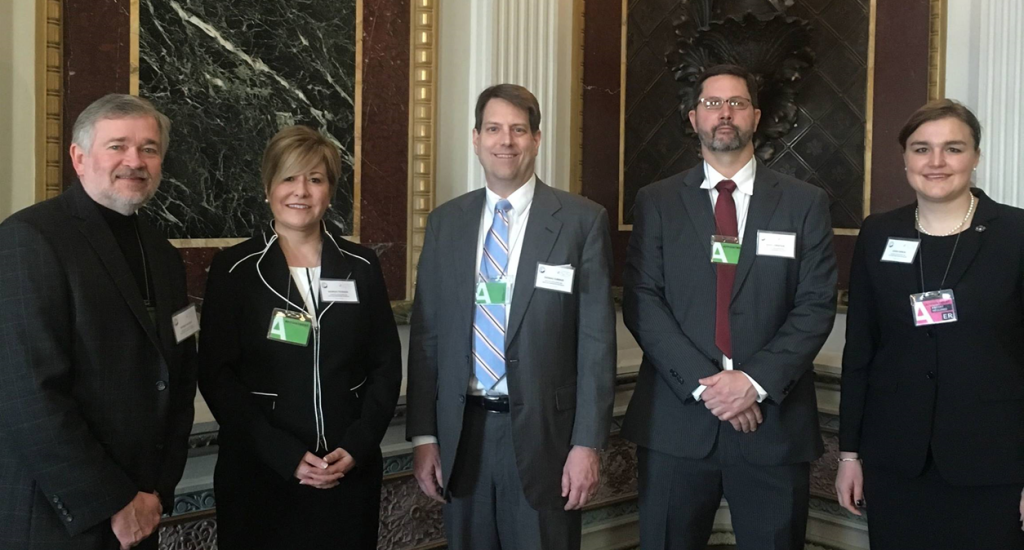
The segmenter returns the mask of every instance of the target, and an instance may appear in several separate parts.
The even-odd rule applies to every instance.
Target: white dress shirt
[[[515,281],[522,249],[522,243],[536,187],[536,177],[534,176],[507,198],[513,207],[509,212],[509,249],[506,281],[508,285],[507,298],[509,303],[505,306],[505,324],[507,328],[511,306],[511,301],[515,291]],[[503,199],[487,187],[485,205],[481,217],[474,267],[474,281],[479,282],[479,269],[482,259],[485,238],[492,224],[497,203]],[[490,391],[472,374],[470,380],[468,393],[478,395],[508,395],[507,380],[503,377]]]
[[[715,187],[723,180],[730,179],[737,185],[732,195],[736,208],[739,241],[742,245],[750,199],[753,194],[756,168],[756,162],[753,157],[731,178],[727,178],[718,172],[706,162],[704,163],[705,179],[700,188],[709,190],[709,195],[713,209],[718,198],[719,192]],[[758,394],[757,402],[761,403],[767,396],[767,392],[755,381],[748,374],[744,373],[751,382]],[[725,370],[733,370],[733,359],[722,354],[722,365]],[[700,385],[693,393],[694,398],[699,401],[706,386]]]
[[[505,321],[507,327],[511,305],[511,301],[515,291],[515,281],[522,249],[523,238],[536,188],[536,176],[532,176],[528,181],[507,198],[513,208],[509,212],[509,247],[507,274],[509,304],[505,307]],[[483,253],[485,238],[492,224],[497,203],[503,199],[487,187],[485,193],[485,204],[482,210],[476,250],[476,259],[474,265],[474,281],[479,281],[479,268]],[[490,390],[478,380],[474,373],[470,377],[468,394],[481,395],[508,395],[507,378],[503,378]],[[417,436],[412,438],[413,446],[438,442],[435,436]]]

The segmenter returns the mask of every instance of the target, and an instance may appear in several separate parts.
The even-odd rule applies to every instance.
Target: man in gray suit
[[[477,101],[473,145],[485,172],[486,188],[465,194],[437,208],[429,218],[418,274],[410,341],[407,435],[414,443],[414,472],[424,494],[443,502],[449,548],[456,550],[532,550],[580,548],[581,508],[598,488],[600,449],[606,444],[611,420],[615,373],[615,322],[610,290],[611,250],[606,210],[587,199],[547,187],[533,173],[541,137],[539,104],[527,89],[505,83],[484,90]]]
[[[711,67],[698,79],[696,100],[688,116],[700,139],[704,164],[641,189],[637,197],[635,222],[627,254],[623,310],[625,322],[643,350],[643,362],[625,420],[622,435],[638,444],[641,544],[643,549],[705,549],[723,493],[728,501],[739,549],[803,549],[809,496],[809,464],[824,450],[818,430],[812,362],[832,328],[835,312],[836,269],[828,199],[823,190],[771,170],[755,160],[751,138],[760,117],[755,78],[738,66]]]

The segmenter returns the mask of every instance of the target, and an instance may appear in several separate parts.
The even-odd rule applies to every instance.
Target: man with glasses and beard
[[[59,196],[17,212],[0,225],[0,549],[119,550],[132,547],[156,548],[161,513],[171,511],[175,487],[185,467],[196,385],[196,312],[187,299],[184,268],[179,254],[159,232],[136,213],[156,193],[169,140],[170,121],[143,98],[112,93],[87,106],[74,124],[70,157],[79,179]]]
[[[830,332],[834,321],[837,276],[828,199],[825,191],[767,168],[755,159],[751,140],[760,118],[755,77],[741,67],[724,65],[709,68],[699,79],[688,119],[699,136],[704,162],[692,169],[644,187],[637,195],[635,220],[624,275],[623,319],[645,353],[638,379],[621,433],[638,445],[638,464],[641,548],[648,549],[705,549],[723,493],[727,500],[740,549],[803,549],[809,498],[809,463],[823,453],[818,426],[812,362]]]

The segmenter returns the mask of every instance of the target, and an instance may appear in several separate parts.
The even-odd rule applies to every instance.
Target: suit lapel
[[[714,266],[710,263],[711,253],[711,237],[715,232],[715,224],[714,213],[707,190],[700,187],[704,180],[703,164],[690,170],[684,177],[685,185],[679,189],[688,218],[692,224],[698,238],[705,250],[704,258],[707,259],[707,268],[714,272]]]
[[[757,230],[767,227],[772,217],[781,196],[781,192],[777,186],[777,180],[772,172],[762,164],[758,163],[754,184],[754,191],[749,203],[739,262],[734,285],[732,291],[733,300],[749,274],[756,258],[757,242]]]
[[[344,253],[336,242],[334,236],[330,234],[330,230],[326,223],[322,221],[322,230],[321,235],[322,243],[320,279],[352,280],[356,265],[360,260],[350,257]],[[318,317],[321,322],[324,315],[336,302],[330,302],[326,303],[318,302]],[[319,293],[321,289],[314,289],[313,291]],[[357,288],[357,296],[360,289]]]
[[[280,241],[276,240],[267,250],[261,259],[257,260],[257,269],[264,282],[272,288],[280,297],[275,296],[272,300],[279,308],[293,310],[297,309],[302,312],[308,313],[300,292],[291,275],[286,258],[280,246]],[[271,229],[261,237],[267,239],[271,238],[274,234]]]
[[[546,261],[560,232],[562,223],[552,215],[562,207],[552,190],[538,179],[523,240],[519,264],[517,270],[506,336],[506,349],[518,332],[535,289],[536,266],[540,262]]]
[[[122,251],[118,246],[108,225],[99,212],[98,207],[78,183],[66,192],[76,214],[83,222],[79,228],[99,257],[132,312],[153,344],[163,354],[163,349],[155,327],[146,309],[144,301]]]
[[[947,289],[953,289],[963,276],[973,261],[980,249],[988,233],[985,229],[978,231],[979,227],[987,227],[998,215],[995,205],[981,190],[972,190],[978,198],[976,210],[971,227],[963,232],[960,237],[952,264],[944,286]]]

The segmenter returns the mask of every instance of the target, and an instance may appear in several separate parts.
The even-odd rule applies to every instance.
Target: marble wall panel
[[[316,24],[301,24],[288,29],[254,23],[269,18],[284,25],[283,1],[233,3],[192,0],[141,0],[138,5],[141,33],[142,95],[147,95],[159,85],[168,86],[175,71],[180,81],[173,98],[182,102],[173,121],[175,127],[165,181],[148,214],[164,226],[172,237],[248,236],[228,230],[268,218],[258,182],[258,162],[269,135],[256,137],[240,127],[232,112],[243,122],[265,118],[271,126],[293,115],[296,122],[319,124],[312,110],[272,112],[244,110],[226,101],[236,93],[241,102],[254,100],[263,92],[287,90],[280,81],[255,68],[215,37],[236,39],[235,45],[278,44],[259,58],[268,69],[280,66],[282,57],[314,47],[324,33],[331,34],[320,46],[352,51],[317,65],[312,57],[293,67],[290,62],[279,73],[301,81],[306,98],[323,96],[342,105],[350,121],[356,106],[347,104],[333,84],[352,90],[359,82],[327,82],[324,67],[354,72],[354,35],[342,36],[355,21],[351,11],[356,1],[305,0],[290,4]],[[405,299],[407,266],[409,90],[410,74],[410,0],[362,0],[362,153],[353,158],[356,142],[348,141],[349,161],[358,163],[362,172],[358,205],[352,205],[352,165],[346,165],[346,186],[339,200],[348,202],[333,210],[347,227],[359,226],[358,239],[378,252],[392,300]],[[131,0],[63,0],[63,85],[64,135],[63,152],[69,147],[73,122],[86,105],[107,93],[130,92]],[[188,270],[190,297],[200,302],[209,260],[217,249],[182,249]],[[187,141],[180,132],[195,132],[202,123],[196,116],[214,116],[209,122],[220,149],[204,149]],[[227,171],[221,160],[227,159],[251,173],[231,178],[237,189],[210,189],[210,184]],[[183,183],[176,178],[188,158],[211,170]],[[63,186],[75,181],[74,171],[65,158]],[[325,120],[329,114],[337,126],[343,125],[336,110],[319,109]],[[188,54],[168,62],[156,53],[173,51]],[[208,213],[226,209],[225,204],[236,205],[221,219]],[[190,190],[199,181],[200,196]],[[341,68],[341,57],[350,68]]]
[[[355,0],[236,0],[228,3],[216,0],[140,0],[139,91],[172,119],[171,149],[165,161],[162,189],[145,211],[171,238],[249,237],[270,218],[260,180],[260,163],[265,145],[282,126],[301,124],[317,128],[341,148],[343,170],[333,207],[325,216],[353,233],[356,24]]]

